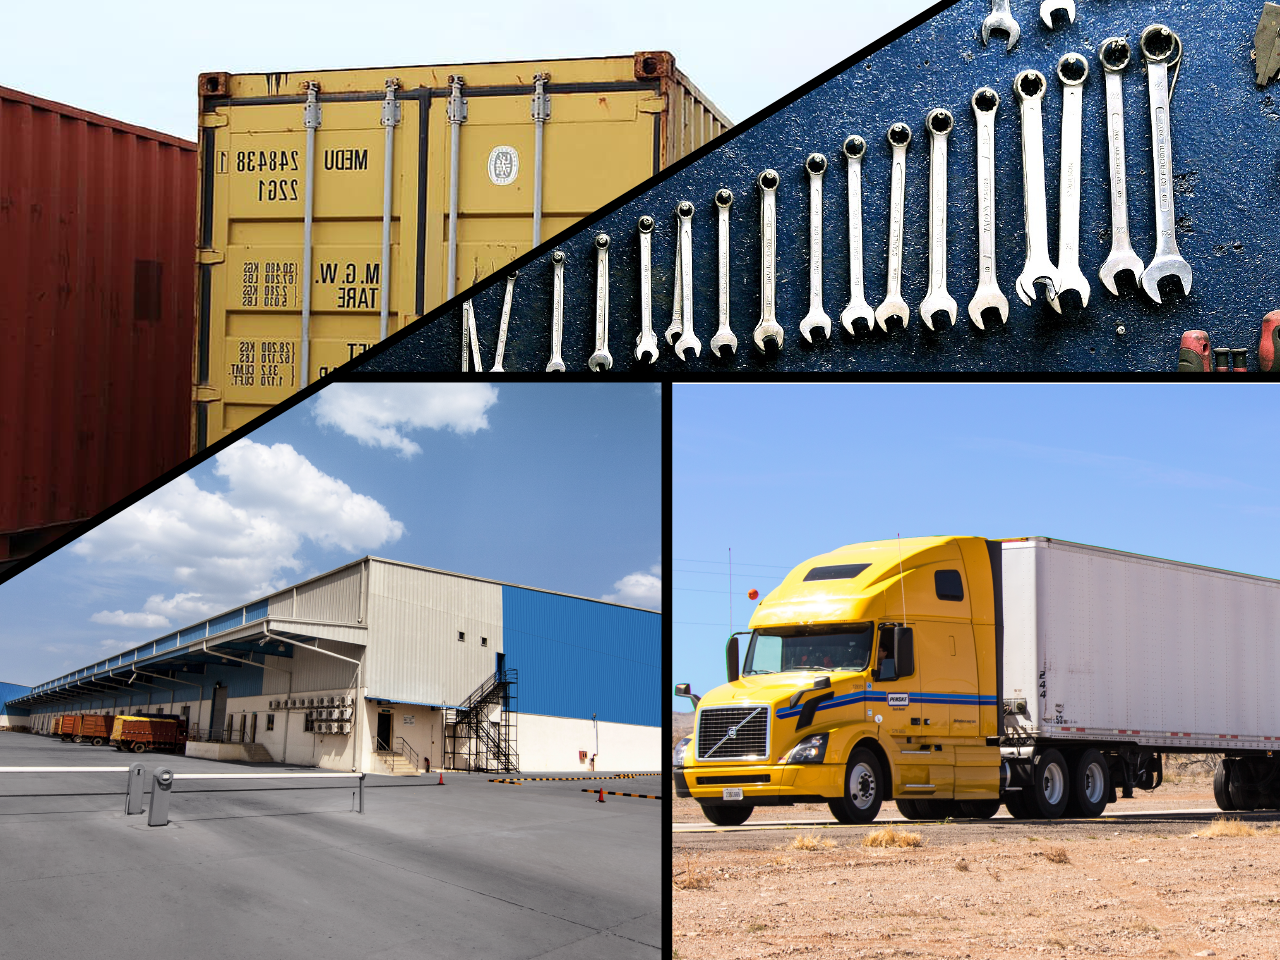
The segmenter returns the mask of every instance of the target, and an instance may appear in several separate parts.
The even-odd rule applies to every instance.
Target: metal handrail
[[[397,737],[400,747],[399,752],[402,756],[411,761],[416,769],[420,766],[420,758],[417,752],[407,742],[403,737]]]

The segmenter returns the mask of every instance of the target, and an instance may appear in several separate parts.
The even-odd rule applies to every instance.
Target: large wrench
[[[1046,195],[1042,107],[1046,84],[1043,74],[1035,70],[1025,70],[1014,78],[1014,89],[1021,109],[1026,255],[1024,270],[1015,283],[1016,291],[1028,307],[1037,297],[1036,283],[1045,283],[1048,297],[1055,297],[1061,282],[1048,250],[1047,202]]]
[[[717,356],[721,356],[721,349],[726,346],[736,355],[737,339],[730,327],[729,238],[729,214],[733,199],[733,193],[727,188],[722,188],[716,192],[714,199],[718,210],[718,303],[719,323],[717,331],[710,341],[711,352]]]
[[[1010,0],[991,0],[991,12],[983,21],[981,32],[982,44],[987,44],[992,33],[1004,33],[1006,37],[1006,52],[1011,52],[1018,42],[1020,37],[1020,28],[1010,9]]]
[[[805,164],[809,182],[809,254],[810,305],[808,314],[801,321],[800,332],[808,342],[813,343],[811,331],[819,327],[829,341],[830,337],[831,320],[822,307],[822,180],[828,161],[822,153],[810,153]]]
[[[514,284],[519,271],[512,271],[507,277],[507,281],[500,323],[499,335],[494,366],[492,367],[491,372],[505,372],[502,364],[505,350],[505,346],[512,305]]]
[[[766,353],[766,341],[773,340],[778,350],[783,349],[784,333],[776,318],[776,194],[779,183],[779,177],[775,170],[767,169],[758,174],[757,183],[760,193],[761,253],[761,315],[753,333],[753,340],[760,353]]]
[[[1040,18],[1049,30],[1054,29],[1053,11],[1060,10],[1066,14],[1069,23],[1074,23],[1076,12],[1074,0],[1042,0],[1040,8]]]
[[[1007,323],[1008,313],[1008,300],[998,286],[996,271],[995,157],[994,141],[995,117],[1001,99],[991,87],[982,87],[975,92],[971,101],[976,123],[979,266],[978,286],[968,308],[970,319],[980,329],[984,329],[983,312],[990,310],[998,312],[1001,320]]]
[[[1099,58],[1103,66],[1105,79],[1112,224],[1112,243],[1109,255],[1100,268],[1099,277],[1104,287],[1114,295],[1119,293],[1116,281],[1117,274],[1130,272],[1136,285],[1144,272],[1144,263],[1133,250],[1128,228],[1125,143],[1122,90],[1122,72],[1130,62],[1130,47],[1126,38],[1114,37],[1104,41],[1099,49]]]
[[[863,238],[861,200],[861,162],[866,150],[866,142],[861,136],[851,135],[844,142],[842,149],[847,159],[848,183],[850,268],[850,300],[840,317],[841,323],[851,337],[855,332],[853,324],[855,320],[864,319],[872,329],[875,323],[874,312],[865,299],[863,267]]]
[[[1081,309],[1087,306],[1091,288],[1079,265],[1083,92],[1083,85],[1088,75],[1088,61],[1078,53],[1068,53],[1060,59],[1057,71],[1063,87],[1060,183],[1058,271],[1060,282],[1048,301],[1056,312],[1062,313],[1062,294],[1071,291],[1079,296]]]
[[[1157,243],[1153,258],[1142,274],[1142,287],[1155,303],[1160,303],[1159,281],[1170,276],[1178,278],[1184,297],[1190,294],[1193,274],[1189,265],[1181,256],[1176,242],[1172,166],[1172,152],[1169,109],[1168,67],[1179,62],[1181,55],[1181,41],[1168,27],[1157,24],[1144,29],[1140,37],[1140,48],[1147,65],[1154,160],[1154,192],[1156,213]]]
[[[658,341],[652,325],[652,281],[651,248],[652,232],[655,225],[654,218],[648,215],[642,215],[638,220],[640,255],[640,290],[641,330],[636,339],[635,359],[642,362],[646,354],[650,356],[649,363],[656,363],[659,353]]]
[[[594,242],[597,256],[595,340],[595,349],[588,361],[588,367],[593,373],[611,369],[612,357],[608,349],[609,282],[608,251],[610,239],[607,234],[601,233],[596,235]]]
[[[686,361],[684,350],[692,349],[696,357],[700,356],[701,344],[694,334],[692,267],[692,219],[694,208],[691,202],[681,201],[677,208],[679,227],[677,250],[678,265],[677,288],[682,319],[681,335],[674,346],[677,357]]]
[[[553,279],[552,318],[552,350],[550,359],[545,372],[565,372],[565,367],[561,355],[563,328],[564,290],[564,278],[563,271],[565,255],[562,250],[554,250],[551,257],[554,270]]]
[[[890,222],[889,226],[886,295],[884,300],[875,312],[875,318],[882,330],[887,331],[886,320],[892,317],[901,318],[904,329],[909,322],[910,308],[902,298],[901,291],[903,253],[905,170],[907,148],[911,140],[911,132],[907,124],[901,122],[893,124],[886,135],[892,149]]]
[[[675,250],[675,262],[673,272],[673,293],[672,320],[663,335],[670,346],[683,334],[683,307],[682,284],[681,255],[682,245],[679,227],[677,227]]]
[[[929,288],[919,308],[922,319],[931,330],[935,314],[945,313],[953,326],[956,322],[958,306],[947,289],[947,144],[954,122],[950,112],[940,107],[929,112],[925,120],[930,142],[929,252]]]
[[[477,373],[483,371],[475,320],[473,301],[468,300],[463,303],[462,310],[464,324],[463,335],[463,347],[462,370],[466,373],[469,369],[472,362]],[[470,361],[468,353],[468,344],[470,349]]]

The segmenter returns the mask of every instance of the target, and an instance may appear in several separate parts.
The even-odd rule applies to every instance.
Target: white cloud
[[[651,566],[648,572],[639,571],[630,573],[614,583],[616,593],[603,595],[602,599],[606,601],[661,610],[662,594],[661,564]]]
[[[167,628],[171,622],[163,615],[141,612],[126,612],[122,610],[110,611],[103,610],[94,614],[90,618],[91,622],[127,627],[152,628]]]
[[[486,411],[498,400],[498,389],[490,384],[445,383],[360,384],[341,383],[329,385],[318,393],[312,415],[319,424],[333,426],[365,445],[398,450],[400,455],[407,458],[421,452],[421,447],[403,434],[408,431],[423,428],[452,430],[461,435],[472,434],[489,426]]]

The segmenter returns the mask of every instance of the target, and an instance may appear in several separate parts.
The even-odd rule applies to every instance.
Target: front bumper
[[[704,803],[760,806],[820,802],[843,796],[843,782],[844,764],[700,764],[676,770],[677,796],[690,797]],[[741,801],[723,800],[723,792],[726,787],[741,788],[743,797]]]

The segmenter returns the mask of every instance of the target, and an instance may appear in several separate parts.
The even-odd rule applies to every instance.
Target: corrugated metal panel
[[[5,709],[4,705],[7,700],[27,695],[31,691],[30,687],[10,683],[0,682],[0,714],[7,714],[11,716],[27,716],[29,711],[21,708]]]
[[[243,607],[212,619],[208,623],[208,635],[212,636],[234,627],[241,626],[245,622]]]
[[[262,693],[270,695],[313,691],[344,690],[355,685],[356,665],[317,653],[295,648],[293,658],[267,656],[266,663],[280,669],[264,671]],[[364,651],[360,646],[328,640],[320,640],[319,648],[350,658],[359,659]],[[292,684],[289,676],[279,670],[292,671]]]
[[[370,563],[369,608],[370,641],[366,684],[369,696],[423,703],[458,704],[494,671],[495,654],[503,650],[502,595],[500,585],[372,559]],[[458,641],[459,632],[465,633],[465,641]]]
[[[656,726],[661,725],[661,617],[654,613],[516,587],[503,587],[502,612],[507,667],[518,669],[518,712],[588,719],[595,713],[600,721]]]
[[[288,590],[268,598],[268,616],[276,618],[291,618],[293,614],[293,590]]]
[[[294,592],[296,597],[294,619],[349,623],[357,623],[360,617],[360,595],[363,569],[361,564],[356,564],[298,587]]]
[[[194,257],[196,206],[195,144],[0,87],[0,406],[0,560],[24,556],[183,461],[189,454],[191,348],[194,340]]]
[[[250,623],[257,620],[265,618],[268,614],[269,606],[268,600],[264,599],[251,603],[245,607],[245,623]]]

